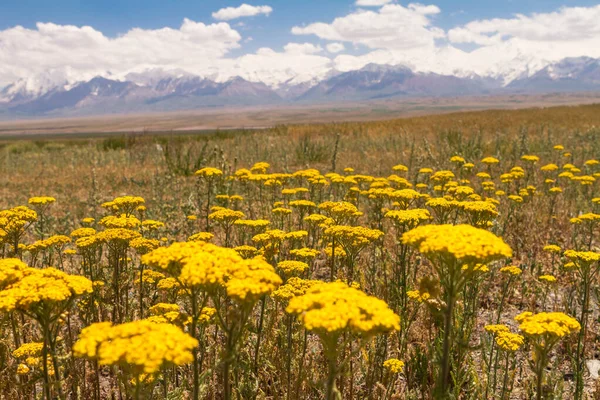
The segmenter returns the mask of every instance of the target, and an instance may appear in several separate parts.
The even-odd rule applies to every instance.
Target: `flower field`
[[[555,109],[464,113],[383,122],[286,126],[258,131],[194,136],[144,136],[1,142],[0,253],[0,399],[384,399],[591,399],[600,396],[596,359],[600,359],[599,332],[600,130],[600,106],[586,106]]]

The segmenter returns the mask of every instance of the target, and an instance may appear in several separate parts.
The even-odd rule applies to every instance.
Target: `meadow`
[[[0,141],[0,399],[386,399],[600,399],[598,328],[600,291],[598,284],[600,212],[600,105],[467,112],[368,122],[280,125],[270,128],[197,134],[120,134]]]

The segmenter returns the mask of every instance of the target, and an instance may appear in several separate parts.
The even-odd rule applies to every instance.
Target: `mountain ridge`
[[[417,72],[404,65],[368,64],[359,69],[345,72],[333,71],[322,79],[297,83],[292,79],[274,87],[261,82],[253,82],[238,76],[221,81],[195,75],[179,70],[167,71],[153,69],[145,73],[128,74],[123,80],[97,76],[85,81],[70,84],[66,82],[52,87],[42,80],[44,90],[33,90],[27,82],[15,82],[0,89],[0,116],[56,116],[95,115],[151,111],[168,111],[258,105],[304,104],[309,103],[355,101],[405,97],[436,97],[522,93],[568,92],[600,90],[600,60],[587,57],[566,58],[545,66],[534,73],[519,77],[507,83],[501,78],[471,74],[467,76],[445,75],[428,72]]]

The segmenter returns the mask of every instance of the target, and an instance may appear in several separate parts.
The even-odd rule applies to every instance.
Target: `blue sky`
[[[415,1],[387,0],[244,0],[252,10],[267,8],[271,11],[223,18],[212,15],[227,6],[238,10],[242,2],[213,0],[4,0],[0,10],[0,88],[15,81],[26,81],[29,88],[59,83],[70,83],[99,75],[122,80],[127,74],[157,69],[168,71],[176,70],[221,80],[237,75],[272,85],[291,80],[298,83],[321,78],[334,71],[357,69],[369,63],[402,64],[417,70],[460,75],[475,74],[513,79],[523,73],[529,74],[549,63],[568,57],[600,57],[600,1],[578,0]]]

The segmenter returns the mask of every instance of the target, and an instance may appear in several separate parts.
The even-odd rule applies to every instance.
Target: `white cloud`
[[[309,43],[289,43],[284,46],[284,50],[288,53],[293,54],[315,54],[323,51],[322,47]]]
[[[451,29],[448,33],[449,39],[456,43],[473,43],[487,45],[497,43],[513,38],[517,38],[528,41],[547,42],[571,42],[600,38],[600,5],[592,7],[564,7],[555,12],[549,13],[535,13],[530,16],[518,14],[512,19],[493,19],[473,21],[462,27]]]
[[[292,27],[292,33],[298,35],[315,35],[322,39],[351,42],[357,44],[361,44],[373,49],[392,49],[402,51],[427,47],[433,48],[435,39],[443,38],[445,35],[444,31],[431,25],[431,16],[441,11],[435,6],[425,6],[411,3],[407,8],[396,4],[389,4],[376,11],[366,10],[359,10],[343,17],[336,18],[330,24],[319,22],[302,27]]]
[[[238,7],[229,7],[223,8],[217,11],[212,13],[212,17],[218,20],[224,20],[226,21],[243,17],[248,17],[263,14],[268,16],[273,10],[272,7],[265,5],[259,6],[255,6],[249,5],[244,3]]]
[[[546,13],[535,13],[528,16],[519,14],[507,19],[475,20],[463,26],[452,29],[448,32],[448,39],[453,43],[471,43],[481,46],[469,54],[463,63],[469,63],[472,69],[483,75],[503,75],[509,80],[518,77],[522,74],[530,74],[550,63],[555,62],[567,57],[579,57],[584,56],[600,58],[600,5],[590,7],[563,7],[554,12]]]
[[[381,6],[389,3],[393,1],[391,0],[356,0],[355,4],[358,6]]]
[[[221,65],[222,76],[240,76],[251,81],[260,81],[275,87],[284,82],[299,83],[320,79],[326,76],[332,69],[332,59],[318,54],[323,49],[308,43],[301,44],[295,43],[290,43],[284,46],[284,52],[277,52],[270,48],[261,48],[255,53],[242,56],[234,60],[225,60]]]
[[[3,68],[0,78],[0,86],[19,79],[45,76],[54,81],[68,81],[89,79],[97,75],[106,75],[109,71],[115,75],[149,67],[172,68],[184,68],[191,71],[204,72],[214,68],[214,60],[224,57],[230,50],[240,47],[241,35],[226,23],[205,24],[186,19],[178,29],[166,28],[151,30],[135,28],[118,37],[110,38],[89,26],[80,27],[47,23],[38,23],[35,30],[17,26],[0,32],[0,64]]]
[[[65,26],[47,23],[39,23],[34,30],[18,26],[0,32],[0,89],[4,86],[20,80],[19,86],[34,92],[43,91],[59,85],[88,80],[96,76],[103,76],[115,79],[123,79],[127,74],[158,70],[175,70],[207,77],[222,81],[237,75],[252,81],[260,81],[276,86],[285,81],[302,82],[324,76],[331,70],[332,60],[320,54],[324,48],[311,43],[288,43],[281,52],[262,47],[255,53],[235,57],[228,56],[231,50],[239,48],[243,40],[240,34],[225,22],[206,24],[185,19],[179,29],[167,28],[148,30],[135,28],[114,39],[91,27]]]
[[[346,49],[343,43],[338,42],[334,42],[326,45],[327,50],[331,53],[338,53]]]

